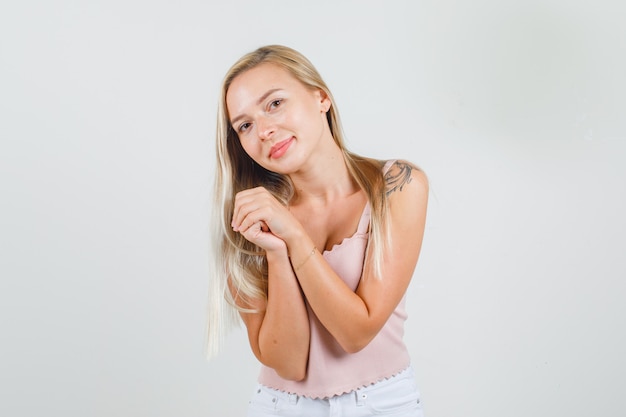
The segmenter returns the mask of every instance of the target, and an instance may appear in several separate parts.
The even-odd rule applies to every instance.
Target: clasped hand
[[[302,226],[293,216],[286,207],[282,204],[263,186],[242,191],[236,194],[232,221],[231,225],[234,231],[240,233],[249,241],[268,251],[284,249],[286,245],[286,240],[293,231]]]

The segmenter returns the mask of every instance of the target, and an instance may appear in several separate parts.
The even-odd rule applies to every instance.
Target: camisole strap
[[[366,203],[364,208],[358,225],[356,234],[362,234],[360,235],[367,233],[369,227],[371,207],[369,201]]]
[[[397,160],[393,159],[395,160],[388,160],[384,165],[382,171],[384,176],[387,173],[390,168]]]

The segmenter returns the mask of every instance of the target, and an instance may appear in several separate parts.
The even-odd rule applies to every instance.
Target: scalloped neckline
[[[359,236],[367,235],[368,231],[360,232],[360,226],[363,219],[367,211],[368,205],[369,207],[369,202],[366,202],[365,206],[363,207],[362,212],[359,218],[359,222],[358,222],[356,231],[352,235],[344,237],[339,243],[334,244],[331,248],[327,250],[325,249],[322,253],[322,255],[329,254],[333,252],[337,249],[341,247],[347,242]]]

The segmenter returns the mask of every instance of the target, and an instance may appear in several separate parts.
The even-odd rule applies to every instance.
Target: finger
[[[262,229],[262,222],[258,222],[256,223],[255,223],[250,227],[245,230],[240,232],[248,241],[255,243],[259,238],[264,233]]]
[[[267,192],[263,187],[258,187],[253,189],[248,189],[238,192],[235,197],[233,208],[233,214],[231,224],[234,228],[239,226],[248,213],[257,209],[263,204],[262,195],[264,191]]]
[[[242,203],[241,202],[237,204],[234,210],[233,217],[231,225],[235,231],[242,228],[248,217],[259,209],[258,204],[253,201]],[[248,226],[258,220],[254,218],[247,220]]]
[[[231,223],[233,230],[237,231],[243,228],[248,228],[252,224],[262,219],[267,227],[268,225],[267,221],[270,215],[283,207],[264,187],[259,187],[252,189],[248,189],[237,193],[233,210],[233,216]],[[253,213],[254,214],[251,220],[245,219]]]
[[[239,232],[244,232],[251,228],[255,227],[259,222],[263,221],[263,216],[261,210],[257,209],[245,214],[244,218],[240,222],[237,227]]]

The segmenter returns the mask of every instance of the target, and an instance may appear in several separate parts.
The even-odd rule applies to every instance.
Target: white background
[[[423,251],[410,291],[406,341],[410,347],[427,417],[604,416],[623,415],[622,395],[626,384],[625,297],[626,61],[625,7],[621,1],[505,1],[493,0],[385,1],[224,1],[3,1],[0,7],[0,416],[243,416],[259,369],[240,329],[228,339],[226,349],[215,361],[207,362],[203,353],[208,264],[208,227],[214,158],[214,136],[217,93],[222,76],[239,56],[263,44],[282,43],[300,50],[315,63],[337,98],[351,150],[379,158],[407,158],[421,166],[430,177],[432,193]]]

